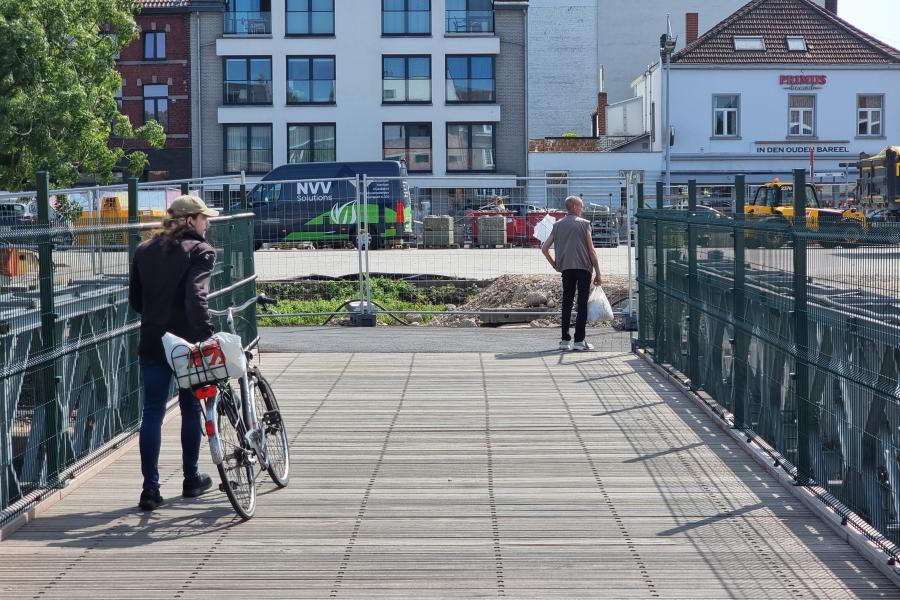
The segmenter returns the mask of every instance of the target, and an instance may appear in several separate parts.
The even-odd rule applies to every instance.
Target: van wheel
[[[253,247],[255,252],[261,249],[263,244],[259,241],[254,241]]]
[[[863,235],[863,230],[861,226],[855,224],[851,224],[846,227],[842,244],[843,247],[849,249],[856,248],[860,245],[860,241]]]
[[[379,250],[382,246],[382,240],[378,234],[378,229],[374,226],[369,226],[369,231],[370,239],[369,248],[372,250]]]

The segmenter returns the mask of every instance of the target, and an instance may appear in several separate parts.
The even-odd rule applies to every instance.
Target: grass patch
[[[303,313],[329,313],[337,309],[345,300],[358,298],[358,285],[357,281],[327,280],[290,283],[258,283],[259,291],[279,300],[279,304],[273,309],[280,314]],[[371,278],[372,300],[386,309],[416,312],[427,311],[444,311],[449,304],[462,305],[478,290],[474,285],[465,290],[452,285],[420,287],[407,281],[384,278]],[[274,326],[318,325],[326,320],[327,316],[293,316],[274,319],[263,319],[264,324]],[[379,321],[389,324],[397,324],[389,315],[379,315]],[[431,321],[435,315],[421,315],[424,323]]]

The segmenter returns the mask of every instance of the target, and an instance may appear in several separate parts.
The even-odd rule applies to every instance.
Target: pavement
[[[325,327],[259,327],[261,352],[376,353],[490,353],[522,358],[528,356],[557,355],[560,332],[555,328],[510,327],[496,328],[389,327],[361,328],[329,326]],[[587,339],[599,352],[629,352],[631,348],[631,333],[616,331],[608,326],[588,329]]]

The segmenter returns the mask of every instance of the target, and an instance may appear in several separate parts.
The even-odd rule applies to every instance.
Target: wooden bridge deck
[[[274,381],[293,440],[291,486],[279,491],[263,480],[255,520],[240,523],[219,491],[191,501],[179,497],[181,481],[177,418],[166,424],[161,469],[166,506],[151,515],[136,510],[140,481],[136,447],[0,546],[0,596],[4,598],[417,598],[899,598],[900,591],[766,474],[708,418],[633,354],[608,352],[591,354],[266,354],[262,366]]]

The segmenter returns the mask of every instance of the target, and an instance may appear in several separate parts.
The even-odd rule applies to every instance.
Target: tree
[[[131,174],[138,175],[148,164],[144,152],[126,153],[122,147],[110,147],[109,140],[113,126],[117,137],[144,139],[157,149],[165,145],[165,135],[159,125],[152,121],[136,129],[119,110],[115,97],[122,81],[115,69],[115,55],[138,36],[134,15],[140,6],[135,0],[0,0],[0,189],[15,191],[32,187],[36,170],[48,170],[55,186],[73,185],[80,175],[92,176],[103,182],[110,181],[114,167],[124,159]]]

